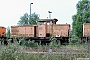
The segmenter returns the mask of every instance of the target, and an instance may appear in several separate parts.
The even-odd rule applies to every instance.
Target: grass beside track
[[[62,45],[58,47],[52,47],[52,48],[48,46],[39,46],[38,44],[38,47],[29,47],[21,46],[16,43],[17,44],[10,44],[6,46],[2,45],[0,47],[0,60],[74,60],[80,58],[90,58],[90,56],[87,50],[87,46],[84,44],[70,45]],[[50,49],[52,49],[52,52],[50,53],[47,51]]]

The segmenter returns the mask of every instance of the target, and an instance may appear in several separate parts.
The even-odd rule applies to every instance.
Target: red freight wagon
[[[6,37],[6,28],[1,26],[0,27],[0,37]]]

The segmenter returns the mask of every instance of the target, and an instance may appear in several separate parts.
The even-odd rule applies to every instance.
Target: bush
[[[28,40],[30,41],[25,41],[24,46],[29,47],[38,47],[38,44],[36,42],[32,41]]]
[[[78,53],[76,54],[72,54],[72,53],[68,55],[67,53],[69,52],[65,53],[66,54],[57,54],[60,52],[56,52],[56,54],[50,53],[44,53],[46,54],[42,53],[40,54],[39,52],[35,54],[36,53],[26,53],[25,50],[24,52],[22,48],[23,48],[21,45],[20,47],[18,43],[13,43],[15,44],[10,44],[6,46],[5,46],[1,49],[0,50],[0,60],[74,60],[78,57]],[[83,53],[85,57],[82,58],[88,58],[89,56],[89,54],[88,53],[84,51],[81,51],[79,52]],[[51,42],[56,44],[56,42],[55,41]],[[30,41],[28,42],[32,42],[32,44],[35,42]],[[50,45],[53,46],[53,45],[54,44]],[[30,44],[30,46],[31,46],[31,45]],[[56,45],[55,44],[55,46],[56,46]],[[18,52],[18,50],[19,50],[19,51]]]
[[[18,48],[18,44],[9,44],[11,45],[4,46],[0,51],[0,60],[16,60],[15,56],[17,48]]]
[[[60,47],[61,46],[60,41],[59,41],[54,37],[52,37],[50,38],[51,42],[49,43],[49,47]]]
[[[31,41],[30,40],[26,41],[25,39],[21,39],[20,41],[20,45],[22,45],[28,47],[38,47],[38,44],[35,42],[33,41],[35,40]]]
[[[50,41],[55,41],[58,40],[54,37],[50,37]]]
[[[72,44],[76,44],[80,43],[80,38],[73,34],[71,37],[70,39],[69,37],[69,43]]]

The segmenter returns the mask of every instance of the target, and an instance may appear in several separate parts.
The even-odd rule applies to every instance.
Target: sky
[[[17,25],[18,21],[19,21],[21,16],[24,16],[22,15],[26,13],[30,14],[30,3],[34,3],[31,5],[31,13],[35,13],[34,12],[39,15],[40,19],[44,19],[48,17],[49,17],[49,15],[48,11],[49,11],[53,12],[51,14],[51,18],[57,18],[58,20],[57,24],[66,24],[64,23],[72,24],[72,17],[75,13],[76,15],[77,10],[76,9],[76,4],[77,4],[79,0],[0,0],[0,26],[3,26],[7,28],[9,25],[9,27],[12,26]]]

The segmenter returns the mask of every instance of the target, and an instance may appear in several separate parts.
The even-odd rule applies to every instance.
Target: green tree
[[[83,35],[83,23],[90,23],[90,0],[81,0],[77,3],[76,7],[77,9],[77,13],[76,14],[72,16],[73,21],[72,24],[72,30],[74,34],[78,37],[82,37]]]
[[[17,24],[20,25],[24,25],[28,24],[28,13],[25,13],[24,15],[20,17],[20,19]]]
[[[33,15],[32,13],[30,17],[29,15],[29,24],[34,25],[32,24],[36,24],[36,20],[38,20],[39,19],[38,14],[33,13]]]
[[[9,39],[10,37],[10,27],[8,26],[6,35]]]
[[[38,14],[33,13],[32,15],[31,13],[31,16],[27,14],[29,13],[25,13],[24,15],[20,17],[20,19],[17,24],[20,25],[31,25],[36,24],[36,20],[38,20],[39,19]]]

